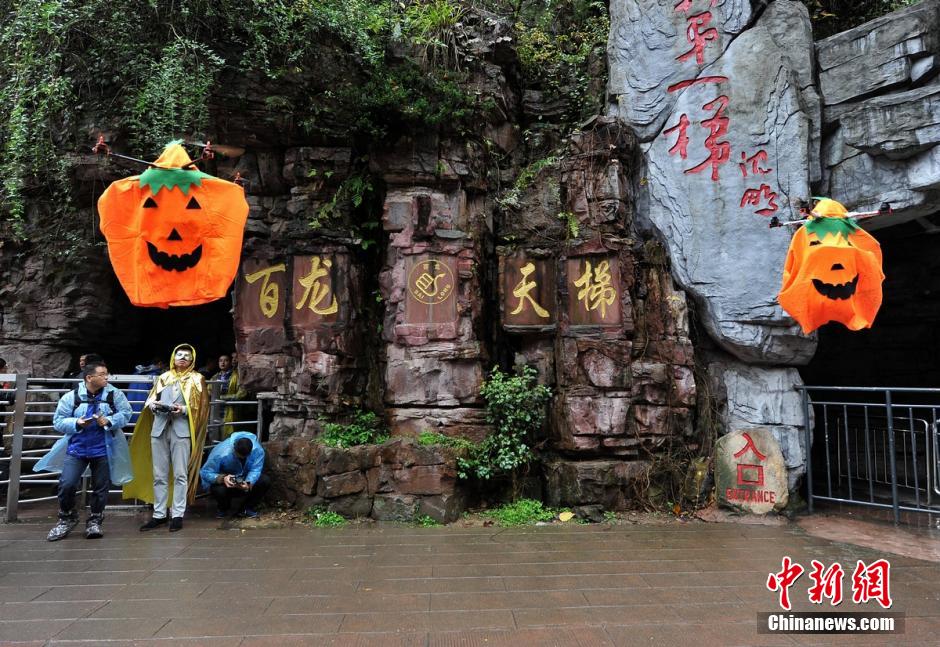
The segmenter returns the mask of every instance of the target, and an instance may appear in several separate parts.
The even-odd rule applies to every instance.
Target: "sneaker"
[[[183,521],[182,517],[173,517],[170,522],[169,527],[169,532],[176,532],[182,529],[183,525]]]
[[[215,516],[216,519],[223,519],[227,517],[228,515],[228,511],[226,510],[217,509]]]
[[[103,515],[91,515],[86,522],[85,537],[88,539],[97,539],[102,537],[103,533],[101,529],[101,524],[103,520]]]
[[[168,522],[168,520],[166,517],[158,518],[154,517],[146,523],[140,526],[139,530],[143,532],[152,530]]]
[[[57,541],[65,538],[78,523],[77,515],[65,515],[60,513],[57,524],[50,530],[47,536],[47,541]]]
[[[247,507],[241,512],[240,512],[238,516],[246,518],[256,518],[260,516],[260,513],[252,508]]]

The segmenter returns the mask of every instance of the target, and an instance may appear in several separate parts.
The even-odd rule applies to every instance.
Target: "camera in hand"
[[[172,412],[174,409],[170,406],[160,402],[154,402],[152,405],[152,410],[158,413],[162,413],[164,414]]]
[[[231,478],[235,486],[239,486],[244,484],[245,483],[246,483],[245,479],[240,476],[232,475],[230,475]]]

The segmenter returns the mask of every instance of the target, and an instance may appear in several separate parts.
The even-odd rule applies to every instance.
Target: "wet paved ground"
[[[353,525],[343,528],[221,529],[215,520],[191,518],[181,533],[138,533],[139,518],[110,516],[103,540],[88,541],[79,532],[58,543],[46,543],[47,519],[0,526],[0,645],[22,640],[45,644],[292,646],[299,645],[455,646],[460,645],[651,645],[940,644],[940,565],[811,536],[800,528],[669,522],[664,525],[557,525],[510,530],[493,527],[415,528],[391,525]],[[765,588],[768,573],[779,571],[784,554],[809,570],[812,558],[828,564],[838,561],[846,571],[844,611],[880,611],[876,603],[861,606],[851,602],[851,573],[858,558],[868,562],[886,556],[891,562],[892,610],[906,613],[906,633],[892,636],[758,635],[756,613],[778,611],[776,595]],[[806,599],[808,572],[790,589],[796,611],[815,608]]]

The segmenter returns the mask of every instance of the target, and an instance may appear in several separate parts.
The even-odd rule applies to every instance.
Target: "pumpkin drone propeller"
[[[216,153],[229,158],[239,157],[245,153],[246,148],[226,145],[212,144],[210,140],[205,142],[187,141],[182,142],[192,146],[197,146],[203,149],[199,158],[182,167],[185,170],[198,170],[197,162],[215,159]],[[98,139],[92,150],[96,155],[104,155],[140,164],[155,169],[155,163],[113,152],[110,146],[105,142],[103,134]],[[237,170],[231,181],[244,188],[247,182]]]
[[[801,225],[821,217],[827,217],[815,213],[812,209],[810,202],[806,200],[799,200],[797,204],[799,209],[799,213],[804,218],[791,221],[782,221],[776,216],[772,217],[769,223],[769,228],[775,228]],[[882,202],[878,210],[866,212],[846,212],[844,217],[855,220],[860,220],[883,215],[889,215],[894,212],[889,202]],[[814,200],[821,200],[822,198],[814,198]]]

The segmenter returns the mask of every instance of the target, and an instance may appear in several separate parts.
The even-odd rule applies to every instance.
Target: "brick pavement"
[[[181,533],[138,533],[139,518],[110,516],[104,540],[88,541],[80,533],[54,544],[44,541],[49,519],[0,526],[0,645],[18,641],[46,644],[290,646],[295,645],[467,646],[532,645],[657,645],[940,644],[940,565],[810,536],[797,526],[775,527],[673,522],[662,525],[557,525],[519,529],[471,527],[421,528],[367,523],[340,528],[221,529],[217,521],[191,517]],[[863,608],[851,603],[851,571],[856,561],[889,557],[894,610],[906,613],[906,633],[892,636],[758,636],[756,612],[777,610],[775,595],[764,588],[768,573],[779,570],[783,554],[809,569],[811,560],[841,563],[848,572],[845,584],[848,599],[839,611],[880,610],[873,603]],[[812,610],[806,598],[808,574],[791,589],[795,610]]]

